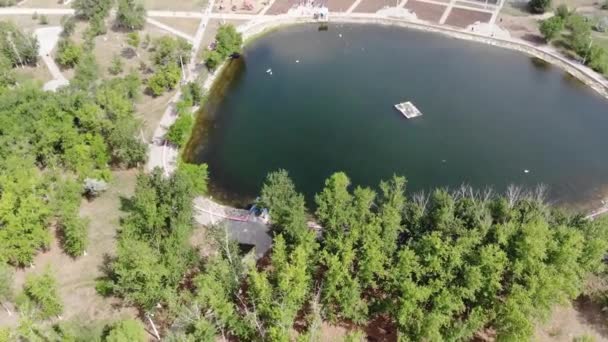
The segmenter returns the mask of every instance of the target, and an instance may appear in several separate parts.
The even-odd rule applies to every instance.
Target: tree
[[[27,35],[12,22],[8,22],[0,21],[0,54],[4,55],[9,60],[13,66],[34,65],[37,61],[39,48],[37,39],[32,35]]]
[[[528,4],[530,9],[533,13],[541,14],[551,7],[552,1],[550,0],[530,0]]]
[[[195,195],[206,195],[208,190],[208,168],[206,164],[192,164],[184,162],[179,162],[178,172],[184,173],[184,177],[188,179],[192,183],[191,187]]]
[[[567,5],[565,4],[561,4],[557,7],[555,15],[559,17],[564,21],[570,16],[571,12]]]
[[[72,2],[72,6],[75,10],[76,17],[87,20],[92,18],[97,15],[103,18],[107,16],[111,8],[112,4],[112,0],[75,0]]]
[[[233,25],[227,24],[220,27],[216,35],[216,40],[217,44],[215,50],[224,58],[228,57],[235,53],[239,53],[241,50],[242,40],[242,36],[236,29]]]
[[[62,66],[68,68],[72,68],[78,63],[81,58],[83,54],[82,48],[78,45],[69,39],[61,39],[58,44],[57,51],[57,56],[56,61]]]
[[[112,59],[111,64],[108,70],[112,75],[116,75],[120,74],[123,70],[123,64],[121,59],[120,56],[119,56],[115,54]]]
[[[43,274],[37,275],[31,275],[27,277],[23,288],[23,292],[17,302],[20,310],[24,310],[27,307],[36,309],[36,316],[42,319],[48,319],[61,314],[63,310],[63,306],[57,293],[57,284],[51,273],[51,271],[48,267]]]
[[[0,7],[6,7],[13,6],[18,2],[15,0],[0,0]]]
[[[229,25],[222,25],[218,30],[216,37],[216,45],[214,49],[206,53],[205,60],[205,64],[210,70],[214,70],[220,63],[228,57],[236,53],[240,53],[242,42],[242,35],[237,31],[233,25],[227,24]]]
[[[154,64],[158,66],[169,66],[174,64],[176,66],[186,65],[189,61],[192,48],[192,45],[182,38],[173,38],[169,36],[164,36],[154,41],[154,53],[152,57]]]
[[[75,29],[76,25],[76,19],[75,17],[70,15],[71,16],[63,16],[61,19],[61,23],[63,27],[63,29],[61,35],[65,38],[70,37],[73,33]]]
[[[296,192],[294,184],[290,178],[287,171],[282,169],[268,174],[262,188],[260,196],[257,205],[263,208],[267,208],[269,211],[274,231],[283,235],[289,244],[295,244],[307,239],[306,235],[310,233],[307,224],[306,210],[304,196]]]
[[[544,37],[548,43],[560,34],[564,27],[564,22],[561,16],[554,16],[550,18],[542,21],[539,28],[541,33]]]
[[[575,52],[581,56],[585,56],[588,52],[591,40],[591,26],[585,17],[577,14],[573,14],[568,17],[568,19],[566,23],[566,27],[571,31],[570,39],[570,43],[571,47]]]
[[[216,51],[208,51],[206,54],[205,60],[205,64],[209,70],[214,70],[220,65],[223,60],[222,56]]]
[[[120,28],[131,30],[139,30],[144,27],[145,21],[146,11],[142,3],[135,0],[118,0],[118,9],[116,15],[116,26]]]
[[[200,105],[204,98],[204,94],[201,85],[195,82],[190,82],[182,86],[182,100],[190,103],[193,105]]]
[[[88,52],[83,55],[76,66],[74,79],[72,80],[71,85],[81,89],[88,89],[92,87],[94,83],[98,79],[99,67],[97,63],[93,54]]]
[[[111,327],[107,336],[105,339],[106,342],[144,342],[147,340],[145,331],[143,326],[140,322],[133,319],[125,319],[127,320],[122,320],[116,323]]]
[[[101,14],[94,14],[89,20],[89,26],[85,33],[86,38],[92,41],[93,38],[99,36],[103,35],[107,33],[107,28],[105,22],[105,17]]]
[[[154,96],[158,96],[162,95],[165,91],[174,89],[177,85],[181,77],[181,72],[180,68],[176,65],[172,63],[161,67],[155,73],[148,81],[148,86],[151,92]]]
[[[165,136],[165,139],[174,145],[180,147],[184,146],[187,142],[190,136],[194,122],[193,118],[191,114],[186,113],[179,116],[175,122],[170,126]]]

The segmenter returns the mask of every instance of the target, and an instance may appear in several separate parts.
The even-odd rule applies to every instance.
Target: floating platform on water
[[[406,102],[405,102],[394,105],[395,108],[404,115],[407,119],[409,119],[417,117],[422,116],[422,112],[409,101],[408,101]]]

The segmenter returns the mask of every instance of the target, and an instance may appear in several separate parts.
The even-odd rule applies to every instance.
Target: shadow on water
[[[190,138],[184,149],[183,158],[186,162],[193,163],[201,163],[200,155],[204,161],[208,152],[210,132],[215,125],[218,113],[219,115],[218,107],[223,101],[231,88],[237,85],[239,80],[245,75],[246,67],[245,57],[241,54],[238,58],[234,58],[228,61],[226,66],[218,74],[208,94],[207,101],[204,106],[200,108],[196,115],[196,121],[193,127]],[[254,199],[241,196],[235,193],[231,193],[210,181],[209,188],[209,192],[217,201],[237,207],[245,207]],[[210,179],[214,179],[213,175],[211,175]]]

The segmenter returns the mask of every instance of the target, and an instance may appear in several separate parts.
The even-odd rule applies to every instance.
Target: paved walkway
[[[55,27],[47,27],[36,29],[34,33],[39,44],[39,49],[38,53],[48,69],[53,78],[54,79],[44,84],[43,90],[54,91],[58,88],[69,84],[69,81],[64,76],[52,57],[51,58],[51,53],[58,41],[62,28],[57,26]]]

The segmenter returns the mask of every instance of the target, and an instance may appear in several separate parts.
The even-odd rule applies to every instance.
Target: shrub
[[[205,195],[208,189],[207,185],[208,181],[208,168],[206,164],[192,164],[184,162],[180,162],[178,169],[178,172],[182,173],[192,184],[191,189],[192,187],[194,195]]]
[[[146,342],[146,336],[143,325],[138,321],[131,319],[127,319],[118,322],[112,326],[105,340],[107,342]]]
[[[123,70],[123,65],[122,61],[118,55],[114,55],[109,68],[108,67],[109,72],[113,75],[117,75],[121,73]]]
[[[564,27],[564,21],[561,16],[554,16],[550,18],[542,21],[539,28],[541,33],[544,37],[547,42],[551,41],[553,39],[558,36]]]
[[[570,11],[567,5],[566,4],[562,4],[557,7],[556,12],[555,14],[564,20],[566,20],[570,14]]]
[[[74,16],[66,16],[62,17],[61,22],[63,27],[62,36],[64,37],[68,37],[72,35],[75,29],[76,24],[76,20]]]
[[[551,0],[530,0],[528,4],[531,12],[533,13],[540,14],[544,13],[545,11],[551,7]]]
[[[0,7],[4,7],[13,6],[17,3],[17,0],[0,0]]]
[[[171,63],[171,64],[164,66],[160,68],[156,72],[148,81],[148,86],[150,90],[154,96],[158,96],[162,94],[167,90],[170,90],[175,88],[181,78],[181,71],[179,67],[175,64]]]
[[[39,275],[31,275],[27,277],[23,288],[23,292],[18,301],[19,310],[37,308],[37,316],[41,319],[48,319],[54,316],[60,315],[64,309],[57,292],[57,285],[55,280],[51,273],[50,269],[47,268],[43,274]]]
[[[56,61],[63,67],[71,68],[75,66],[80,60],[83,54],[83,51],[81,47],[69,39],[61,39],[58,44]]]
[[[176,146],[180,147],[186,144],[192,130],[194,120],[191,114],[184,114],[180,115],[167,132],[165,136],[165,139]]]
[[[39,21],[40,24],[43,25],[47,25],[48,23],[48,17],[45,15],[41,15]]]
[[[188,101],[193,105],[200,105],[203,98],[203,90],[199,83],[194,82],[190,82],[182,87],[182,98],[187,101]]]

